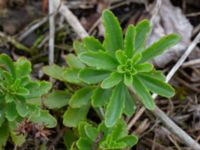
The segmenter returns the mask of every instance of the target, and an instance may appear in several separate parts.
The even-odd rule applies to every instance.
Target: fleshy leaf
[[[142,51],[142,59],[139,61],[142,62],[148,61],[161,54],[167,49],[173,46],[179,42],[180,38],[178,35],[174,34],[169,34],[171,35],[167,35],[163,37],[146,49]]]
[[[136,93],[139,98],[140,96],[140,99],[144,105],[147,109],[153,110],[155,106],[154,99],[153,101],[152,97],[141,81],[139,80],[138,79],[135,75],[133,78],[133,86]]]
[[[18,78],[20,78],[24,76],[26,76],[30,74],[32,70],[31,68],[31,64],[30,61],[29,61],[23,57],[19,58],[15,63],[16,69],[16,74]]]
[[[79,137],[86,137],[87,136],[85,132],[85,126],[90,125],[87,121],[81,121],[79,124],[77,130],[78,128],[78,133]]]
[[[82,88],[76,91],[72,96],[69,102],[69,105],[73,108],[80,108],[80,107],[88,105],[90,99],[92,94],[92,92],[94,88],[95,87],[85,87],[83,88]]]
[[[5,118],[4,112],[5,110],[6,109],[2,106],[0,106],[0,128],[4,122]],[[1,102],[1,98],[0,100]]]
[[[80,80],[81,80],[89,84],[93,84],[98,83],[106,78],[110,73],[110,71],[104,70],[98,70],[91,68],[86,68],[82,69],[79,73],[79,76]]]
[[[89,139],[94,142],[98,136],[98,130],[94,127],[91,125],[87,125],[85,127],[84,126],[85,132]]]
[[[77,143],[73,142],[69,150],[75,150],[76,146],[76,144]]]
[[[101,107],[105,105],[108,101],[109,98],[111,94],[111,91],[108,89],[103,89],[99,87],[97,88],[93,91],[93,94],[91,98],[91,102],[93,107]]]
[[[3,67],[4,68],[11,73],[14,78],[16,77],[16,72],[14,64],[9,56],[5,55],[6,54],[1,54],[0,57],[0,67]]]
[[[88,66],[95,67],[98,69],[112,70],[112,69],[116,68],[118,64],[117,60],[112,57],[112,56],[105,52],[101,51],[95,52],[90,51],[88,52],[84,52],[79,55],[80,60],[88,65]]]
[[[111,141],[115,140],[113,141],[115,141],[127,135],[128,134],[127,129],[127,127],[126,122],[125,122],[121,120],[119,120],[116,124],[116,125],[112,127],[112,132],[108,138],[107,139]]]
[[[17,115],[16,107],[14,102],[10,102],[12,103],[7,103],[6,105],[6,109],[5,114],[6,118],[10,121],[14,121],[16,118],[18,114]]]
[[[15,79],[13,78],[12,74],[6,71],[3,71],[2,74],[2,76],[5,80],[0,81],[4,83],[3,84],[7,85],[5,84],[9,85],[12,85]]]
[[[174,90],[170,85],[162,81],[150,76],[147,75],[149,74],[145,75],[144,74],[139,76],[140,79],[143,83],[146,88],[152,92],[157,93],[159,95],[166,97],[170,97],[174,96],[175,91]]]
[[[102,44],[101,45],[100,41],[93,37],[87,37],[83,39],[83,42],[87,49],[91,51],[105,50],[104,49],[104,48]]]
[[[126,143],[126,147],[130,147],[129,148],[137,144],[138,140],[139,139],[135,136],[133,135],[129,135],[125,137],[124,137],[119,140],[118,141],[118,142],[122,142]]]
[[[135,43],[136,32],[136,28],[132,25],[129,25],[126,32],[124,44],[125,45],[124,47],[126,55],[130,58],[133,56],[135,49],[136,44]]]
[[[124,92],[125,88],[123,84],[121,84],[123,83],[119,84],[113,89],[111,97],[106,109],[105,116],[105,124],[107,127],[111,127],[115,125],[115,124],[121,116],[122,112],[124,108],[125,94]]]
[[[39,97],[45,94],[47,94],[52,87],[52,83],[51,82],[43,81],[39,81],[39,88],[36,90],[38,90],[38,94],[37,97]]]
[[[132,75],[127,73],[124,75],[124,83],[127,87],[128,86],[132,85],[133,81],[132,79]]]
[[[110,141],[102,141],[104,142],[100,143],[100,147],[103,149],[110,149],[108,150],[113,149],[118,149],[116,150],[120,149],[124,149],[126,147],[126,143],[122,142]]]
[[[8,104],[9,103],[14,101],[14,97],[12,95],[8,94],[5,95],[5,100]]]
[[[142,57],[141,53],[137,53],[134,55],[133,56],[131,59],[131,62],[134,64],[136,64],[140,61]]]
[[[139,22],[136,27],[136,31],[135,44],[135,50],[138,51],[144,48],[144,45],[147,39],[147,37],[151,29],[151,26],[148,20],[144,20],[140,22]]]
[[[21,146],[26,140],[26,139],[25,135],[20,134],[22,135],[17,135],[15,131],[11,131],[13,132],[10,132],[10,135],[13,142],[16,146]]]
[[[126,63],[128,58],[127,57],[125,54],[125,52],[121,50],[117,50],[115,53],[115,55],[117,59],[120,64],[125,64]]]
[[[122,82],[123,76],[123,75],[116,72],[114,72],[110,74],[111,75],[106,78],[106,80],[105,78],[101,84],[101,87],[104,89],[108,89],[120,83],[121,80]]]
[[[26,89],[29,89],[29,93],[30,91],[29,95],[26,96],[26,98],[31,98],[29,99],[33,98],[37,98],[40,97],[42,93],[41,93],[40,89],[41,83],[39,82],[30,82],[26,85]],[[44,86],[41,86],[45,88],[45,84]]]
[[[29,108],[27,104],[24,102],[20,100],[19,100],[15,103],[16,105],[16,109],[18,113],[21,117],[23,117],[27,116],[29,112]]]
[[[67,150],[70,150],[70,148],[73,144],[75,140],[76,142],[76,136],[73,130],[72,129],[68,129],[65,133],[63,138],[65,146],[67,147]]]
[[[9,131],[8,124],[6,122],[1,126],[0,127],[0,136],[1,134],[0,143],[0,150],[2,147],[2,145],[3,147],[6,143],[9,136]]]
[[[80,150],[91,150],[92,148],[92,143],[93,145],[92,141],[86,138],[81,138],[83,137],[79,138],[79,140],[77,142],[77,146],[79,149]]]
[[[41,106],[33,105],[28,105],[29,109],[29,116],[26,116],[30,118],[33,116],[36,118],[36,117],[40,117],[40,115],[41,111],[39,110],[41,110],[40,107]]]
[[[73,47],[75,52],[77,55],[83,52],[87,51],[87,49],[84,45],[84,44],[78,41],[74,41],[73,43]]]
[[[105,10],[102,15],[102,18],[103,24],[105,28],[105,33],[104,42],[103,44],[106,50],[107,50],[114,53],[116,50],[123,49],[123,37],[122,30],[120,26],[120,24],[118,20],[111,11],[107,10]]]
[[[129,117],[131,117],[136,110],[136,106],[134,101],[133,96],[131,96],[128,90],[128,88],[126,88],[125,91],[126,96],[125,100],[125,104],[124,111],[123,112]]]
[[[69,99],[71,95],[68,91],[57,90],[55,91],[54,91],[48,95],[46,95],[48,96],[44,98],[44,105],[48,107],[50,109],[57,109],[62,108],[62,107],[67,105],[69,101]]]
[[[163,73],[161,72],[163,71],[153,70],[152,71],[148,73],[148,76],[152,77],[165,82],[165,77]],[[146,73],[139,73],[139,76],[141,74],[142,75],[146,75]]]
[[[55,118],[47,111],[49,110],[41,110],[40,112],[40,116],[38,116],[32,115],[30,119],[32,122],[40,124],[46,126],[48,128],[54,128],[56,126],[57,122]]]
[[[80,83],[80,81],[78,77],[78,76],[80,69],[74,68],[66,68],[64,71],[63,76],[62,74],[63,80],[63,81],[71,83],[76,83],[76,84]]]
[[[78,58],[78,57],[73,54],[68,54],[65,59],[67,64],[70,66],[68,67],[76,68],[80,69],[85,67],[85,66]]]
[[[24,96],[28,96],[30,92],[29,91],[28,89],[21,87],[17,87],[19,88],[15,91],[16,93],[16,95]]]
[[[135,66],[135,68],[137,71],[138,72],[151,72],[149,71],[153,70],[153,68],[154,68],[152,64],[148,63],[142,63],[144,64],[139,64]]]
[[[63,124],[68,127],[77,127],[80,122],[84,120],[85,120],[86,116],[88,112],[89,108],[88,106],[84,106],[80,108],[71,108],[70,106],[64,114],[63,117]]]
[[[53,64],[53,65],[43,67],[43,69],[42,69],[45,74],[55,79],[62,81],[65,80],[63,78],[64,68],[60,67],[57,65]]]

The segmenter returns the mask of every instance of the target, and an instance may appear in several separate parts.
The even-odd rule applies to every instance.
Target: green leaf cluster
[[[31,67],[31,63],[26,59],[22,57],[15,62],[12,61],[10,57],[2,53],[0,56],[0,134],[1,132],[0,147],[6,144],[7,139],[10,136],[16,144],[19,144],[17,136],[15,133],[15,126],[25,118],[27,118],[31,121],[44,125],[50,128],[56,126],[56,119],[51,116],[47,110],[42,110],[40,106],[41,104],[36,102],[38,98],[40,100],[42,95],[47,94],[52,87],[51,83],[44,81],[35,81],[31,79],[30,74],[32,70]]]
[[[90,38],[90,42],[82,42],[85,43],[85,47],[90,47],[87,45],[97,45],[95,48],[91,49],[88,48],[87,50],[78,54],[79,59],[88,66],[81,70],[79,74],[79,78],[83,81],[87,83],[91,83],[89,78],[93,78],[92,83],[100,83],[101,88],[106,89],[113,88],[112,93],[109,102],[107,106],[105,117],[105,122],[108,127],[114,125],[118,118],[120,118],[123,111],[122,110],[127,99],[124,93],[129,89],[134,90],[136,94],[147,109],[154,109],[155,105],[151,96],[151,93],[156,93],[159,95],[166,97],[172,97],[174,94],[174,90],[169,84],[165,83],[164,75],[159,71],[156,70],[153,65],[149,63],[150,60],[164,52],[168,48],[169,48],[178,42],[180,38],[174,34],[167,35],[163,37],[148,47],[145,47],[145,43],[148,35],[151,29],[149,21],[144,20],[136,25],[137,26],[130,25],[127,29],[124,40],[123,39],[122,29],[121,29],[118,21],[111,11],[105,10],[102,17],[105,28],[105,38],[103,44],[102,44],[92,37],[87,37],[87,39]],[[100,73],[97,72],[106,72],[106,78],[105,76],[100,79],[95,75]],[[94,74],[92,74],[87,70],[92,70]]]
[[[79,150],[86,150],[97,149],[101,150],[120,149],[130,148],[136,144],[138,140],[136,136],[132,135],[128,135],[127,127],[125,122],[121,120],[120,120],[111,128],[107,128],[104,123],[101,123],[96,127],[93,125],[86,122],[82,122],[80,123],[78,128],[79,134],[80,137],[76,143],[77,146]]]
[[[169,84],[165,83],[165,77],[161,71],[156,70],[150,62],[153,58],[161,54],[174,45],[180,40],[180,37],[175,34],[166,35],[148,47],[146,47],[146,41],[151,30],[151,26],[148,20],[144,20],[140,22],[135,26],[129,25],[123,39],[123,33],[119,22],[112,12],[108,10],[104,10],[102,17],[102,21],[105,28],[105,33],[104,40],[102,43],[97,39],[93,37],[85,37],[82,42],[75,41],[74,46],[75,54],[68,54],[66,57],[66,62],[69,67],[60,67],[56,65],[47,66],[43,68],[44,73],[67,84],[76,84],[79,88],[72,95],[64,105],[69,105],[63,116],[63,125],[70,127],[78,127],[83,120],[87,121],[87,115],[91,106],[95,112],[97,112],[102,120],[102,122],[97,128],[87,123],[81,127],[80,136],[77,145],[79,149],[90,149],[94,146],[98,147],[95,149],[122,149],[126,147],[130,147],[138,140],[133,136],[128,136],[126,131],[123,130],[119,122],[122,118],[122,115],[132,116],[136,109],[135,100],[132,95],[134,93],[140,100],[147,109],[154,110],[155,104],[151,96],[152,93],[156,93],[161,96],[168,98],[174,96],[174,89]],[[102,132],[104,138],[97,142],[95,141]],[[126,136],[119,137],[120,134],[126,135]]]

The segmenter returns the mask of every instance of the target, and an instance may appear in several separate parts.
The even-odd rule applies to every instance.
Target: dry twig
[[[183,63],[182,67],[189,67],[195,65],[199,65],[200,63],[200,59],[196,59]]]
[[[55,19],[54,21],[55,14],[53,14],[55,9],[54,10],[54,5],[53,1],[50,0],[49,3],[49,64],[53,64],[54,62],[54,49],[55,33]],[[52,14],[54,15],[51,15]]]

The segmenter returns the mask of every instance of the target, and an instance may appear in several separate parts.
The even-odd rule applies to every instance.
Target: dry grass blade
[[[189,67],[195,65],[199,65],[200,63],[200,59],[195,59],[184,63],[182,66],[183,67]]]

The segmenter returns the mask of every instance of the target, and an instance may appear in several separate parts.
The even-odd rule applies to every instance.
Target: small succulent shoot
[[[113,126],[120,117],[123,111],[126,98],[126,94],[128,89],[133,89],[136,94],[147,109],[153,110],[155,106],[154,102],[151,96],[151,93],[156,93],[159,95],[166,97],[172,97],[174,94],[174,90],[169,84],[165,83],[164,75],[159,71],[157,71],[154,67],[149,61],[177,43],[180,39],[179,35],[173,34],[167,35],[163,37],[148,47],[144,47],[151,28],[150,24],[148,20],[144,20],[135,26],[131,25],[127,28],[124,41],[122,31],[119,22],[112,12],[108,10],[104,10],[102,18],[105,29],[105,35],[104,40],[102,45],[97,39],[95,39],[92,37],[88,37],[82,40],[87,50],[83,51],[78,54],[79,59],[88,66],[81,70],[79,74],[79,78],[84,82],[89,83],[89,78],[93,79],[93,83],[100,83],[101,88],[106,89],[112,88],[112,94],[109,101],[106,109],[105,120],[105,124],[109,127]],[[94,82],[97,72],[104,72],[104,76],[100,79],[100,78]],[[93,73],[89,72],[88,70],[92,71]],[[91,49],[91,45],[93,46]]]
[[[107,128],[104,123],[100,123],[97,127],[86,122],[81,122],[79,125],[78,129],[80,138],[79,139],[76,143],[78,149],[83,150],[93,150],[97,149],[104,150],[113,149],[111,150],[117,149],[121,149],[130,148],[135,145],[137,144],[138,139],[136,136],[132,135],[128,135],[127,127],[125,122],[121,120],[119,120],[116,124],[116,125],[111,128]]]
[[[40,107],[40,103],[37,103],[38,99],[40,101],[42,95],[47,94],[50,89],[52,85],[48,82],[44,81],[36,81],[32,80],[30,76],[31,70],[31,63],[26,59],[22,57],[15,62],[12,61],[10,57],[2,53],[0,56],[0,133],[1,137],[0,142],[0,149],[5,143],[10,135],[15,144],[22,144],[22,138],[17,136],[15,132],[18,123],[22,122],[26,118],[33,122],[43,125],[50,128],[56,126],[56,121],[54,117],[49,114],[47,110],[42,110]]]

